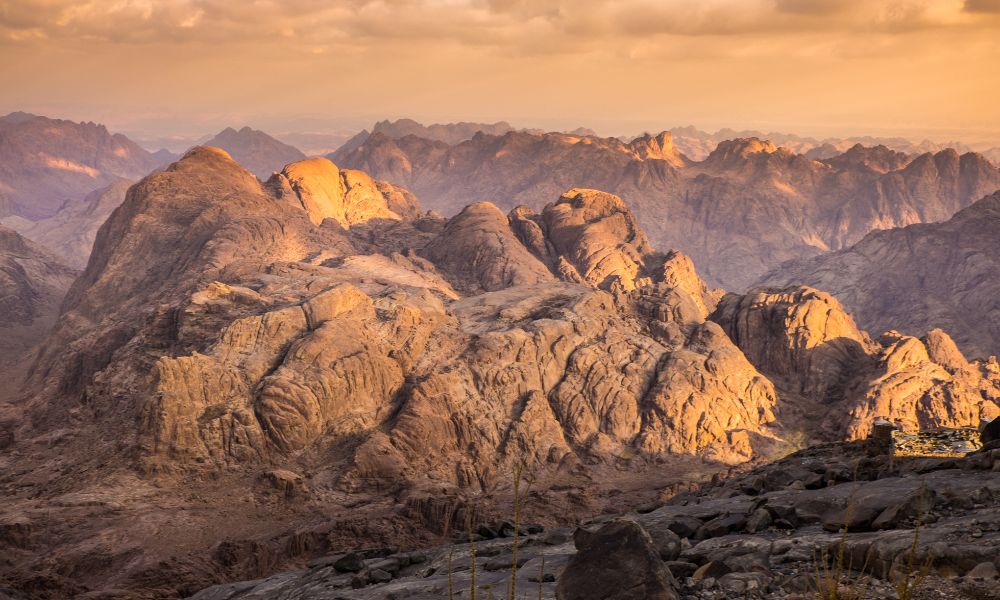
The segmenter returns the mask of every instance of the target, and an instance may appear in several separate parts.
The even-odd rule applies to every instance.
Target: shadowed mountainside
[[[841,251],[783,265],[765,276],[762,281],[769,285],[808,284],[833,292],[856,316],[862,325],[873,330],[896,329],[912,333],[921,332],[932,326],[939,326],[950,332],[966,354],[983,357],[1000,354],[1000,253],[997,242],[1000,231],[1000,192],[979,200],[944,223],[912,225],[908,227],[872,233],[856,244]]]

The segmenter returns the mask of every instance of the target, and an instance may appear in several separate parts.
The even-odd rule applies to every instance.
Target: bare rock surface
[[[1000,259],[995,241],[1000,230],[1000,193],[979,200],[944,223],[911,226],[872,234],[848,248],[812,259],[786,264],[766,275],[762,281],[767,285],[805,284],[815,286],[834,294],[857,318],[861,325],[874,331],[893,329],[918,336],[937,326],[948,332],[966,355],[983,358],[1000,353],[1000,301],[996,282],[1000,280]]]
[[[940,330],[932,330],[923,340],[890,330],[876,340],[870,339],[832,295],[805,287],[792,287],[784,290],[759,288],[742,295],[724,296],[711,318],[721,325],[754,365],[774,382],[786,401],[799,397],[799,408],[815,402],[813,417],[825,416],[825,425],[834,438],[856,439],[867,436],[875,419],[885,419],[908,431],[940,427],[973,427],[1000,414],[995,363],[978,361],[967,362],[948,335]]]

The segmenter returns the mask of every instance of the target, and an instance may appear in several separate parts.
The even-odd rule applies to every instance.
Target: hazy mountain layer
[[[306,158],[305,154],[296,148],[280,141],[261,131],[245,127],[239,130],[227,128],[201,145],[221,148],[244,167],[262,179],[266,179],[276,172],[280,171],[285,165]]]
[[[92,191],[105,187],[121,178],[140,179],[161,164],[159,160],[123,135],[109,133],[104,126],[92,123],[77,123],[17,113],[0,118],[0,217],[17,216],[32,220],[44,219],[54,215],[67,205],[81,200]]]
[[[91,192],[79,201],[67,203],[62,209],[52,216],[38,221],[31,221],[18,217],[10,217],[0,220],[26,237],[40,244],[58,256],[63,263],[80,270],[86,267],[98,230],[114,209],[124,201],[125,195],[132,181],[124,179],[119,179],[108,186]]]
[[[375,133],[358,147],[333,154],[334,161],[412,189],[429,208],[453,215],[471,201],[488,200],[507,210],[523,203],[537,210],[568,187],[583,186],[606,190],[625,198],[655,245],[677,247],[690,254],[708,281],[735,290],[746,289],[764,273],[787,260],[809,257],[851,245],[873,230],[946,219],[975,200],[1000,188],[1000,169],[975,153],[960,155],[951,150],[910,158],[883,147],[853,149],[820,162],[754,138],[725,141],[701,162],[691,161],[677,150],[669,133],[640,137],[628,143],[613,138],[512,132],[500,136],[481,134],[455,145],[409,135],[398,139]]]
[[[56,319],[63,296],[78,273],[65,265],[47,251],[8,228],[0,226],[0,367],[4,374],[0,387],[0,422],[6,417],[4,402],[9,400],[19,385],[32,350],[43,341]]]

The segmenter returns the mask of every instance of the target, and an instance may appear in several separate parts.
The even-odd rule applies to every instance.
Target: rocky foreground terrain
[[[1000,188],[1000,170],[982,155],[944,150],[912,157],[883,146],[860,146],[817,160],[753,137],[720,141],[704,159],[695,162],[678,150],[669,132],[641,136],[628,142],[589,135],[513,131],[498,135],[482,133],[453,144],[412,135],[397,138],[375,132],[362,143],[332,153],[331,160],[415,191],[426,207],[453,216],[472,199],[491,201],[505,211],[522,204],[537,210],[573,186],[601,189],[625,198],[655,245],[680,248],[692,258],[707,282],[734,291],[745,291],[765,273],[787,260],[807,258],[852,245],[874,230],[945,220],[962,208]]]
[[[0,456],[0,563],[3,585],[36,598],[183,598],[215,583],[260,578],[342,549],[395,545],[407,550],[436,545],[471,513],[475,529],[509,513],[514,470],[524,468],[533,490],[521,509],[524,520],[550,527],[672,496],[732,465],[781,455],[807,442],[863,438],[877,418],[889,418],[905,429],[972,426],[999,413],[1000,369],[995,361],[967,361],[945,332],[933,329],[919,338],[892,332],[873,338],[858,328],[834,297],[809,287],[761,288],[740,295],[707,287],[683,252],[656,250],[625,201],[606,192],[578,188],[556,194],[541,211],[520,205],[506,214],[490,203],[469,204],[451,219],[424,212],[411,192],[319,158],[295,162],[263,183],[220,149],[200,147],[133,186],[98,233],[88,266],[68,291],[53,331],[42,344],[19,399],[3,405],[5,450]]]
[[[450,544],[412,552],[389,548],[360,548],[315,559],[304,568],[263,579],[216,586],[195,594],[192,600],[282,599],[388,599],[495,598],[518,597],[575,600],[774,598],[914,598],[983,599],[1000,597],[1000,448],[984,449],[961,459],[903,458],[871,452],[866,441],[816,446],[769,464],[632,512],[587,520],[574,529],[553,529],[507,520],[492,527],[484,526]]]
[[[952,334],[965,354],[984,357],[1000,353],[1000,251],[996,242],[1000,233],[1000,194],[994,194],[978,201],[943,223],[915,225],[872,234],[849,248],[807,260],[785,264],[763,277],[764,284],[782,286],[794,283],[816,286],[835,294],[857,318],[862,325],[873,330],[894,329],[910,332],[925,331],[929,325],[942,327]]]

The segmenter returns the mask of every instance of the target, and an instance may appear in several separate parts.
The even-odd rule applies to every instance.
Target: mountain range
[[[450,215],[472,200],[490,200],[506,211],[523,204],[537,210],[568,187],[585,186],[614,192],[628,202],[656,245],[681,248],[692,257],[709,283],[734,290],[745,290],[765,273],[788,260],[805,258],[849,246],[873,230],[946,219],[965,206],[1000,187],[1000,169],[979,154],[949,150],[912,157],[881,146],[869,148],[858,145],[835,157],[816,161],[755,137],[722,142],[702,161],[693,161],[677,149],[669,132],[625,142],[617,139],[553,133],[509,132],[500,136],[477,133],[473,138],[453,145],[410,135],[396,139],[375,132],[357,147],[330,155],[335,163],[371,172],[373,176],[413,189],[426,207]]]
[[[103,125],[53,119],[22,113],[13,113],[0,118],[0,218],[14,216],[35,220],[52,217],[68,202],[77,201],[93,191],[107,186],[121,178],[136,180],[161,165],[159,160],[123,135],[110,133]]]
[[[994,362],[968,362],[940,329],[916,337],[890,332],[872,339],[830,294],[800,286],[727,294],[705,284],[684,252],[657,250],[625,200],[606,192],[576,187],[557,194],[539,211],[520,205],[506,214],[490,202],[469,203],[450,219],[423,210],[413,193],[318,157],[289,164],[263,183],[220,149],[200,147],[135,184],[98,232],[92,256],[62,302],[58,322],[40,347],[19,400],[5,405],[0,542],[11,548],[5,568],[7,584],[40,598],[125,590],[159,597],[184,596],[219,581],[257,578],[342,545],[426,544],[448,528],[455,512],[472,505],[481,519],[500,513],[514,465],[529,465],[534,484],[524,517],[554,523],[665,493],[730,465],[787,452],[789,439],[836,440],[864,437],[876,418],[890,418],[907,428],[972,425],[997,414],[1000,376]],[[671,160],[660,140],[633,150]]]

